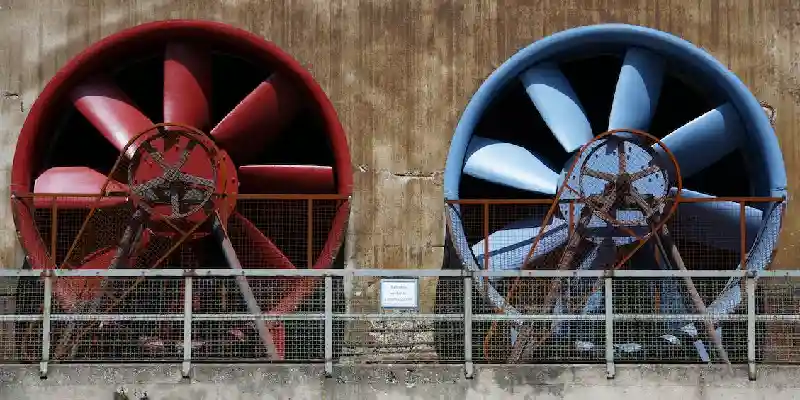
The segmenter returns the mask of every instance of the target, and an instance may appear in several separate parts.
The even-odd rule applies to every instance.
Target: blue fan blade
[[[739,234],[740,228],[740,215],[741,211],[739,203],[727,201],[714,201],[710,202],[680,202],[675,215],[680,223],[682,228],[679,235],[691,241],[705,243],[717,248],[735,251],[739,251],[741,246]],[[745,206],[746,244],[748,248],[752,245],[758,231],[762,224],[763,212],[757,208]],[[683,189],[680,196],[684,198],[713,198],[713,196],[689,190]]]
[[[547,166],[528,150],[519,146],[477,136],[473,136],[468,147],[463,172],[468,175],[502,185],[519,189],[546,194],[555,194],[557,189],[559,175]]]
[[[646,50],[638,48],[632,48],[627,51],[619,76],[613,100],[608,129],[632,129],[647,130],[649,126],[657,105],[663,80],[664,69],[663,60],[658,56]]]
[[[520,270],[531,248],[533,242],[541,230],[541,218],[521,220],[511,224],[493,233],[488,237],[489,253],[489,270]],[[545,231],[537,246],[532,259],[536,259],[547,254],[566,243],[568,236],[568,224],[562,219],[554,218]],[[484,263],[486,238],[470,247],[476,258],[477,263],[482,267]]]
[[[528,94],[543,119],[563,148],[568,152],[573,152],[592,139],[593,135],[592,129],[578,98],[567,79],[555,64],[544,63],[535,66],[522,73],[520,78],[525,87]]]
[[[662,139],[663,144],[675,155],[682,177],[688,177],[711,165],[737,148],[743,135],[743,128],[737,110],[729,102],[710,111],[682,126]],[[659,153],[664,153],[660,146],[653,144],[654,149]]]

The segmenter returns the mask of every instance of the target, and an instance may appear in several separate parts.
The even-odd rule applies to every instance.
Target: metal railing
[[[46,377],[50,363],[66,361],[55,359],[52,354],[58,331],[56,325],[71,321],[80,321],[108,323],[120,321],[130,324],[145,322],[169,322],[181,325],[181,333],[176,345],[180,345],[180,361],[184,376],[189,376],[194,358],[197,324],[212,321],[253,321],[257,319],[269,321],[313,321],[321,327],[321,331],[305,331],[303,337],[291,338],[288,333],[284,339],[313,342],[318,334],[324,352],[318,361],[324,362],[326,374],[332,375],[334,364],[342,362],[341,341],[359,341],[346,338],[341,322],[386,321],[449,323],[462,327],[447,334],[460,336],[461,358],[467,377],[472,377],[476,361],[473,357],[478,325],[489,321],[528,322],[574,321],[602,325],[595,333],[602,331],[602,359],[588,362],[605,362],[608,378],[613,378],[620,353],[621,339],[615,338],[620,326],[633,321],[655,323],[682,321],[702,324],[709,318],[718,323],[735,323],[746,327],[744,335],[735,335],[737,340],[746,342],[746,357],[733,362],[747,362],[750,379],[755,379],[757,363],[765,361],[764,357],[756,357],[766,332],[757,330],[758,324],[773,323],[796,325],[800,320],[791,305],[775,312],[757,312],[756,281],[772,287],[769,281],[783,278],[785,283],[800,276],[800,271],[669,271],[620,270],[612,271],[549,271],[539,270],[515,271],[407,270],[295,270],[158,269],[154,270],[58,270],[52,271],[0,270],[0,279],[33,280],[43,282],[41,296],[41,311],[25,313],[14,312],[0,315],[6,337],[22,323],[38,324],[37,337],[27,336],[23,338],[30,342],[41,340],[38,359],[41,375]],[[532,311],[516,315],[475,310],[474,305],[481,294],[474,291],[474,280],[515,277],[532,279],[577,278],[596,278],[602,280],[605,306],[603,312],[594,314],[556,314],[552,312]],[[182,311],[173,313],[131,312],[116,314],[78,314],[57,312],[53,300],[54,282],[60,279],[86,279],[95,277],[123,278],[170,279],[182,281]],[[253,315],[245,313],[198,312],[196,297],[199,281],[229,279],[235,276],[246,276],[250,280],[301,277],[319,277],[324,296],[318,311],[301,311],[279,315],[275,314]],[[663,279],[677,277],[743,279],[745,288],[740,311],[724,314],[670,314],[655,312],[631,312],[620,306],[630,302],[630,293],[624,293],[624,283],[632,279]],[[372,306],[359,310],[351,300],[348,309],[343,308],[334,285],[343,278],[351,279],[394,278],[439,278],[464,281],[460,288],[461,308],[455,312],[435,313],[418,308],[400,312],[380,308],[373,300]],[[230,357],[226,362],[242,361],[237,357]],[[396,332],[404,332],[402,327],[395,327]],[[125,361],[124,356],[114,361]]]
[[[673,212],[662,221],[668,226],[676,221],[680,221],[672,235],[676,239],[687,239],[699,242],[706,236],[724,247],[737,252],[740,265],[745,265],[754,234],[752,226],[757,219],[760,223],[762,211],[766,212],[773,205],[782,206],[787,199],[776,197],[688,197],[678,197]],[[482,254],[490,254],[492,233],[525,219],[540,220],[542,225],[552,224],[555,218],[563,218],[566,232],[572,235],[575,231],[580,207],[584,204],[582,200],[524,199],[461,199],[445,201],[445,206],[454,227],[464,235],[469,243],[480,242],[483,249],[476,249]],[[699,260],[708,269],[726,269],[731,260],[730,255],[707,251]],[[504,239],[522,243],[533,240],[534,247],[544,245],[547,240],[544,235],[557,229],[542,229],[534,239],[527,236],[530,232],[521,232],[519,237],[505,234]],[[735,229],[721,229],[713,221],[719,219],[719,215],[736,222]],[[706,251],[696,244],[683,243],[683,251],[697,253]],[[692,218],[691,214],[699,214],[698,209],[710,214],[720,214],[707,220]],[[480,264],[481,269],[489,270],[492,257],[481,257]],[[527,259],[533,255],[535,249],[531,249]],[[638,233],[642,238],[647,234],[643,231]],[[458,252],[468,252],[465,247]],[[639,241],[640,246],[646,241]]]

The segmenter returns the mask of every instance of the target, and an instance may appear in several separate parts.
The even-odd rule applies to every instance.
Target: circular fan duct
[[[76,56],[54,76],[34,104],[20,134],[13,163],[11,191],[17,229],[27,256],[26,266],[33,269],[72,268],[110,268],[131,215],[145,197],[163,188],[144,187],[143,182],[164,184],[147,171],[163,161],[174,166],[164,170],[186,178],[180,166],[198,171],[203,163],[214,165],[207,178],[190,178],[222,189],[224,201],[215,205],[219,218],[216,235],[198,234],[162,262],[165,266],[184,269],[216,267],[232,260],[241,268],[341,268],[340,252],[349,211],[347,199],[351,192],[352,174],[346,138],[331,102],[306,69],[279,48],[251,33],[216,22],[175,20],[144,24],[107,37]],[[266,333],[251,323],[209,322],[194,326],[199,346],[192,354],[198,358],[252,358],[295,359],[322,358],[323,330],[320,322],[289,322],[271,325],[272,349],[264,349],[258,336]],[[322,290],[317,278],[251,278],[247,280],[264,312],[321,312]],[[181,284],[148,281],[109,312],[180,313]],[[219,278],[205,280],[195,288],[195,313],[249,312],[234,280]],[[131,350],[125,357],[152,359],[137,342],[166,343],[168,338],[141,337],[159,330],[138,325],[138,329],[110,328],[106,333],[88,332],[86,336],[114,337],[134,348],[103,350],[87,345],[74,359],[113,359]],[[87,279],[56,279],[53,304],[63,312],[77,312],[87,303],[103,296],[100,285]],[[81,221],[96,207],[106,229],[95,236],[108,236],[108,243],[81,259],[65,259],[76,236],[75,221]],[[156,247],[164,231],[165,223],[147,225],[140,234],[145,251]],[[130,267],[151,268],[155,259],[142,252],[131,255]],[[173,204],[171,220],[174,225],[198,209]],[[208,200],[196,187],[180,192],[180,199]],[[63,325],[53,326],[56,337],[68,335]],[[134,140],[136,135],[150,129],[155,134]],[[98,202],[85,196],[107,194]],[[114,168],[117,158],[128,168]],[[224,181],[215,186],[212,176]],[[235,257],[224,250],[233,247]],[[22,282],[30,287],[41,282]]]
[[[454,134],[445,169],[444,188],[448,205],[445,268],[509,270],[524,268],[557,269],[570,235],[571,215],[562,204],[551,220],[544,218],[582,147],[604,132],[619,130],[643,131],[664,145],[679,168],[683,186],[676,212],[666,225],[688,269],[740,269],[742,241],[747,248],[747,269],[766,269],[775,249],[786,193],[786,173],[777,139],[764,109],[736,76],[708,54],[680,38],[648,28],[616,24],[572,28],[536,42],[511,57],[487,78],[468,104]],[[596,280],[588,278],[573,279],[552,304],[545,301],[547,292],[537,292],[534,284],[524,293],[511,296],[512,279],[475,279],[474,313],[565,313],[563,303],[574,301],[570,313],[603,313],[604,305]],[[727,337],[726,348],[742,341],[731,334],[708,333],[691,323],[677,321],[664,324],[616,323],[615,342],[624,354],[633,353],[632,360],[660,359],[691,361],[707,358],[705,347],[718,334]],[[525,361],[550,362],[602,360],[602,325],[587,322],[545,323],[545,343]],[[614,307],[636,313],[693,313],[695,305],[682,280],[664,279],[654,288],[655,279],[618,281]],[[507,323],[474,322],[473,358],[485,361],[508,361],[526,323],[513,320]],[[743,299],[738,280],[732,279],[703,294],[703,302],[715,313],[732,313]],[[437,328],[436,346],[441,358],[462,359],[463,355],[461,328],[442,321]],[[436,313],[459,312],[462,308],[461,279],[439,279]],[[597,240],[582,240],[579,258],[565,268],[594,269],[612,267]],[[678,268],[665,261],[652,239],[635,252],[625,266],[638,269]],[[746,238],[740,238],[740,204],[734,200],[699,202],[695,199],[714,197],[750,198],[746,210]],[[568,290],[590,289],[583,297],[566,299]],[[648,152],[663,158],[667,153],[656,144],[648,145]],[[596,156],[617,157],[613,146]],[[618,250],[632,241],[615,240],[612,248]],[[675,198],[679,187],[664,188]],[[531,244],[542,235],[534,250]],[[771,202],[752,197],[771,198]]]

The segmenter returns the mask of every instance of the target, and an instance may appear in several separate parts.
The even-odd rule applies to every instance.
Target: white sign
[[[418,308],[418,279],[382,279],[380,283],[380,302],[382,308]]]

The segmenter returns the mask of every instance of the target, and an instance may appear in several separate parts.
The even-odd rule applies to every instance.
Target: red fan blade
[[[245,239],[242,243],[244,252],[248,256],[241,258],[242,268],[249,269],[263,268],[278,269],[295,269],[295,267],[291,262],[274,243],[270,240],[250,221],[245,217],[238,213],[234,213],[232,218],[239,223],[232,226],[240,228]]]
[[[238,176],[240,183],[239,193],[258,193],[262,194],[275,193],[314,194],[335,193],[336,189],[333,168],[326,166],[304,165],[245,165],[238,168]]]
[[[36,179],[34,185],[34,194],[64,194],[64,197],[34,196],[34,208],[41,208],[51,207],[54,201],[59,209],[91,208],[95,206],[100,207],[109,207],[123,204],[128,200],[123,196],[103,197],[98,200],[96,197],[69,197],[69,194],[100,194],[107,179],[106,176],[90,168],[84,167],[55,167],[47,170]],[[106,187],[105,193],[114,192],[128,192],[128,187],[112,179]]]
[[[248,237],[249,245],[251,250],[247,252],[249,256],[243,261],[243,268],[271,268],[294,269],[296,268],[277,247],[259,231],[257,227],[241,214],[237,213],[233,217],[240,221],[244,234]],[[277,305],[267,312],[271,314],[283,314],[293,312],[299,305],[301,301],[312,292],[315,282],[310,278],[287,278],[271,278],[270,280],[279,281],[278,287],[288,288]]]
[[[57,279],[54,284],[53,289],[56,297],[61,307],[66,310],[73,310],[81,302],[91,301],[101,295],[100,290],[103,278],[101,277],[66,277]],[[70,266],[69,264],[65,265],[66,269],[89,270],[94,270],[109,269],[119,248],[118,246],[107,246],[92,253],[82,259],[79,266],[75,267]],[[146,230],[144,230],[139,243],[136,249],[143,249],[147,248],[151,237]],[[129,265],[135,265],[138,252],[134,251],[132,255],[128,261]]]
[[[210,106],[209,102],[212,82],[210,61],[207,53],[194,46],[178,43],[168,43],[166,50],[164,69],[164,121],[185,124],[204,130],[208,128],[210,117]]]
[[[343,235],[338,237],[341,240],[327,240],[316,260],[314,262],[313,269],[321,269],[330,268],[335,258],[338,253],[343,242]],[[330,232],[344,232],[346,228],[350,213],[350,209],[347,202],[340,204],[331,224]]]
[[[279,314],[289,313],[294,312],[301,303],[314,289],[322,281],[318,278],[304,277],[302,278],[295,278],[293,289],[288,295],[282,298],[277,306],[273,308],[272,312]],[[338,252],[342,242],[341,241],[335,242],[328,240],[311,268],[315,269],[330,268],[335,256]],[[337,212],[332,225],[332,230],[340,229],[346,223],[349,213],[346,208],[340,208]]]
[[[285,328],[283,323],[279,321],[276,321],[269,325],[269,330],[273,338],[274,343],[278,358],[278,360],[285,360],[285,349],[286,335]]]
[[[274,75],[257,87],[228,114],[211,132],[218,142],[231,156],[239,164],[243,164],[265,148],[266,144],[278,135],[281,131],[296,115],[300,107],[299,99],[294,89],[289,81],[279,75]]]
[[[122,150],[135,135],[153,126],[152,122],[134,105],[132,101],[109,77],[98,77],[75,88],[70,94],[74,105],[81,114],[105,137],[119,150]],[[126,153],[130,158],[136,149],[131,146]]]
[[[54,284],[54,291],[61,307],[66,310],[73,310],[80,302],[92,300],[99,295],[99,291],[102,281],[101,277],[67,277],[57,279]],[[86,257],[83,264],[73,269],[108,269],[116,253],[116,247],[111,246],[100,250]]]

